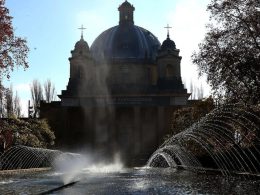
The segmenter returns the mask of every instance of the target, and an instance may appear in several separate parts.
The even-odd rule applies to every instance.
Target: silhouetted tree
[[[15,96],[14,96],[12,84],[9,89],[8,87],[5,91],[5,99],[6,113],[4,113],[6,117],[10,118],[11,117],[17,117],[17,118],[21,117],[21,110],[20,97],[18,95],[17,90]]]
[[[4,92],[4,87],[2,85],[1,78],[0,80],[0,118],[2,118],[4,114],[4,95],[5,97]]]
[[[35,118],[39,116],[39,111],[40,101],[43,100],[43,96],[42,89],[40,82],[37,80],[33,80],[33,81],[30,87],[31,93],[32,102],[34,111],[33,116]]]
[[[50,79],[48,79],[44,84],[44,98],[47,103],[49,103],[54,100],[55,100],[56,93],[54,84],[52,83]]]
[[[248,103],[260,103],[260,21],[260,13],[258,8],[260,7],[260,0],[212,0],[207,9],[211,14],[211,24],[208,25],[208,31],[203,42],[199,46],[199,52],[192,54],[193,63],[198,64],[200,75],[205,74],[210,85],[215,95],[219,97],[223,100],[235,102],[242,101]]]
[[[198,89],[198,86],[196,92],[197,90],[197,99],[201,100],[202,98],[203,100],[204,94],[204,90],[202,85],[202,83]]]
[[[0,78],[4,75],[6,75],[8,79],[11,76],[9,75],[10,71],[12,71],[15,66],[21,66],[25,68],[29,67],[28,66],[27,59],[27,55],[29,51],[28,47],[26,45],[26,40],[21,38],[14,35],[14,30],[12,24],[12,18],[9,14],[9,10],[5,7],[5,0],[0,0]]]
[[[196,98],[197,100],[197,89],[198,89],[196,85],[193,84],[193,95],[192,93],[194,101]]]
[[[191,100],[195,99],[194,85],[192,79],[190,82],[190,89],[189,90],[191,94],[190,98]]]
[[[17,118],[21,117],[21,110],[22,110],[21,106],[20,97],[19,98],[18,93],[16,90],[16,96],[15,94],[13,105],[14,103],[13,109],[14,107],[14,114]]]
[[[13,90],[12,86],[11,84],[10,88],[6,89],[6,109],[7,117],[9,118],[13,116],[14,114],[14,105]]]

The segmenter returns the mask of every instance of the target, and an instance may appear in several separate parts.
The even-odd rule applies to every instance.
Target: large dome
[[[155,62],[157,52],[160,47],[160,42],[152,33],[147,30],[143,28],[130,23],[126,24],[121,24],[117,26],[111,28],[105,31],[99,35],[93,43],[90,50],[95,60],[98,61],[103,60],[117,62],[125,62],[123,61],[140,63],[149,62]]]

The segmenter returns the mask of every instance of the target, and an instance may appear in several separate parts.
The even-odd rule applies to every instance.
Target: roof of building
[[[141,27],[134,25],[134,15],[133,13],[135,9],[127,0],[120,5],[118,9],[120,18],[119,25],[113,27],[105,31],[99,35],[93,43],[90,50],[93,56],[94,60],[98,61],[102,61],[104,60],[110,62],[117,62],[115,61],[123,62],[123,61],[131,63],[155,62],[158,50],[160,47],[160,43],[158,39],[152,33],[145,29]]]
[[[119,8],[126,7],[133,7],[127,0],[119,6]]]
[[[75,50],[80,50],[84,49],[85,50],[89,50],[89,48],[88,43],[83,39],[83,35],[80,40],[76,42],[75,46]]]
[[[160,48],[160,43],[158,39],[149,31],[141,27],[137,26],[133,24],[127,24],[123,25],[119,25],[111,28],[105,31],[99,35],[93,43],[91,47],[91,51],[93,56],[96,61],[102,60],[123,61],[134,61],[138,62],[149,61],[155,61],[158,49]]]
[[[161,48],[161,50],[175,50],[176,48],[175,42],[169,38],[169,35],[166,40],[163,41]]]

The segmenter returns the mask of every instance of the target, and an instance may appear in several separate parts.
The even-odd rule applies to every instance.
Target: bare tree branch
[[[41,85],[39,81],[35,79],[32,83],[30,87],[31,92],[31,96],[33,105],[34,112],[33,117],[39,117],[39,111],[40,101],[43,100],[43,96],[42,89]]]

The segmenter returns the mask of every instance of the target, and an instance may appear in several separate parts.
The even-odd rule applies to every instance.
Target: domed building
[[[147,30],[134,24],[134,6],[126,1],[119,6],[119,24],[102,32],[95,40],[90,49],[82,34],[80,40],[75,44],[75,48],[71,51],[70,64],[70,77],[66,90],[62,91],[59,97],[62,101],[49,103],[41,103],[41,116],[49,119],[51,127],[56,131],[57,145],[64,148],[71,149],[84,146],[96,154],[111,156],[118,151],[126,165],[143,165],[151,154],[162,142],[164,136],[168,133],[168,126],[171,114],[174,109],[186,105],[189,95],[182,82],[179,51],[168,33],[167,38],[161,45],[157,37]]]

